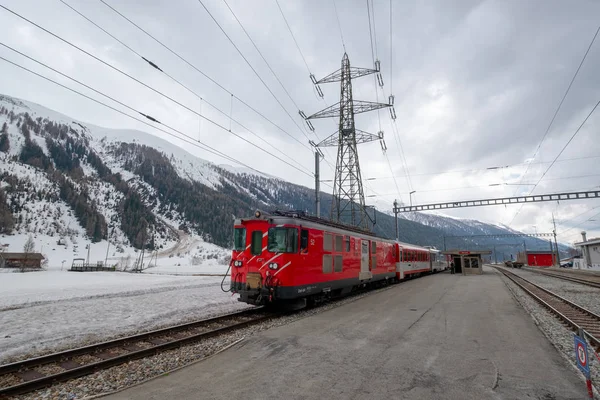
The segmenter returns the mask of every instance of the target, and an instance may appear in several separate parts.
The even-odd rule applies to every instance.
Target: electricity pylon
[[[352,79],[376,73],[378,74],[378,82],[383,85],[380,73],[379,61],[375,62],[375,69],[351,67],[348,55],[344,53],[341,64],[341,68],[318,81],[313,82],[315,85],[340,81],[341,94],[339,102],[316,113],[307,117],[301,111],[300,113],[306,120],[310,129],[315,131],[310,120],[321,118],[339,117],[339,130],[316,145],[316,147],[338,147],[333,194],[333,201],[331,209],[331,219],[336,222],[352,224],[363,229],[370,229],[370,218],[366,210],[358,153],[357,144],[380,140],[382,148],[385,149],[385,144],[383,140],[383,132],[372,134],[356,129],[354,117],[356,114],[393,106],[389,104],[354,100],[352,94]]]

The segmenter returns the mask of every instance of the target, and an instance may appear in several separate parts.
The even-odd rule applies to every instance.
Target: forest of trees
[[[7,199],[4,190],[0,189],[0,233],[5,234],[10,234],[12,231],[14,226],[14,222],[12,213],[7,203]]]

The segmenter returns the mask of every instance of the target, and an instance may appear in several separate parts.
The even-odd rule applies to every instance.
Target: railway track
[[[505,269],[500,267],[495,267],[498,270],[556,316],[572,329],[577,332],[580,328],[585,330],[589,343],[598,351],[600,351],[600,315],[594,313],[542,287],[533,283],[528,280]]]
[[[590,286],[597,288],[600,288],[600,277],[596,276],[584,277],[578,276],[574,276],[573,274],[554,271],[537,270],[535,269],[528,268],[525,270],[544,275],[549,276],[565,280]]]
[[[12,363],[0,366],[0,398],[26,393],[50,386],[55,383],[70,380],[137,359],[151,356],[155,354],[187,344],[197,342],[252,325],[273,318],[275,314],[268,313],[261,309],[256,308],[166,328],[74,349]]]

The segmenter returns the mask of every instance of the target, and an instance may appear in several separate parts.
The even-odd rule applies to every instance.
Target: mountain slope
[[[32,233],[60,237],[77,237],[96,242],[108,240],[116,246],[162,250],[175,246],[185,235],[195,235],[223,247],[231,245],[231,224],[234,217],[251,215],[255,209],[281,209],[314,210],[314,193],[311,189],[268,176],[225,165],[219,166],[195,156],[161,138],[140,131],[108,129],[80,122],[34,103],[0,95],[0,217],[1,233]],[[428,214],[414,213],[401,216],[398,222],[401,241],[441,248],[444,244],[444,236],[514,233],[504,227]],[[394,217],[377,211],[375,233],[392,238],[395,232]],[[487,240],[471,241],[455,238],[452,247],[503,244],[507,241]],[[323,192],[321,214],[327,216],[332,196]],[[528,249],[546,243],[533,238]]]

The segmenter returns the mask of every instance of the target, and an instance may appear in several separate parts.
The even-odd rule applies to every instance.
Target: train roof
[[[376,235],[372,232],[361,229],[354,226],[338,223],[308,215],[301,211],[275,211],[271,213],[265,213],[258,210],[252,218],[235,220],[240,223],[244,220],[271,220],[275,221],[279,224],[302,224],[303,226],[328,230],[331,232],[343,234],[353,233],[358,236],[363,236],[367,238],[375,238],[382,241],[390,243],[397,243],[404,249],[419,250],[423,251],[440,252],[437,250],[422,246],[402,242],[391,239],[384,238]]]

